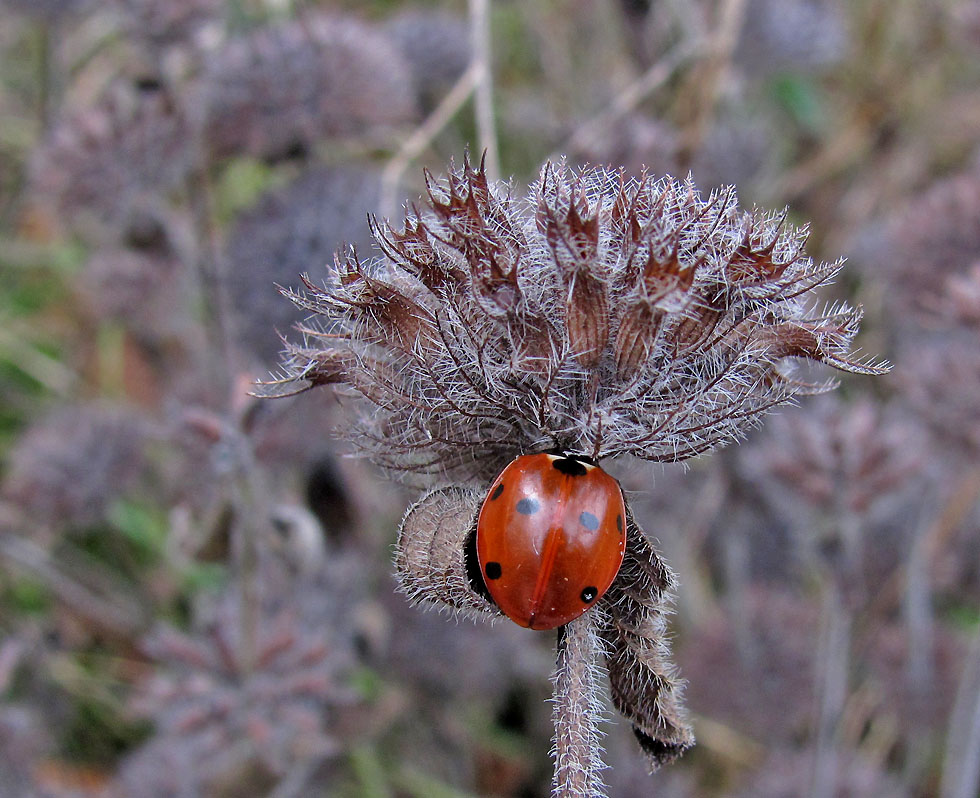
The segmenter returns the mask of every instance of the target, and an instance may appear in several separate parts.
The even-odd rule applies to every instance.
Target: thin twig
[[[467,68],[440,103],[417,129],[404,141],[399,149],[386,165],[382,173],[380,210],[382,217],[391,218],[396,214],[397,191],[402,177],[409,166],[434,140],[472,95],[475,99],[477,129],[481,151],[486,153],[485,165],[488,178],[494,180],[499,179],[499,160],[493,110],[493,95],[489,20],[489,0],[470,0],[471,59]]]
[[[814,798],[830,798],[837,794],[838,760],[838,732],[847,694],[851,630],[852,624],[850,614],[836,585],[825,584],[823,631],[820,648],[819,667],[819,712],[810,795]]]
[[[729,69],[745,16],[746,0],[723,0],[719,14],[719,20],[708,47],[709,55],[702,74],[696,85],[697,102],[692,123],[686,132],[684,150],[688,153],[695,153],[699,149],[710,122]]]
[[[480,149],[485,155],[485,166],[487,177],[492,181],[500,179],[500,167],[493,107],[493,83],[489,10],[490,0],[469,0],[473,62],[476,71],[475,100],[477,129]]]
[[[442,129],[446,126],[472,94],[477,83],[478,71],[474,61],[466,70],[428,118],[404,141],[399,150],[389,161],[383,171],[381,181],[381,213],[383,217],[392,218],[396,211],[397,190],[401,179],[410,164],[427,148]]]
[[[228,293],[228,282],[224,263],[219,253],[210,179],[205,164],[201,162],[196,164],[186,182],[188,201],[192,216],[195,248],[194,259],[200,288],[205,305],[205,323],[209,338],[208,355],[211,374],[220,391],[227,393],[234,378],[235,359],[231,327],[231,303]]]
[[[941,798],[973,798],[980,793],[980,631],[978,629],[966,658],[950,721],[941,781]]]
[[[553,161],[558,160],[564,153],[585,151],[591,148],[605,136],[609,127],[637,107],[641,102],[667,82],[682,65],[699,54],[702,48],[697,41],[677,45],[635,81],[622,90],[605,109],[579,126],[557,151],[553,152],[548,158]]]

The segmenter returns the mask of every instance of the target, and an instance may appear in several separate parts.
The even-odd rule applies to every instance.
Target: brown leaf
[[[673,580],[671,572],[653,549],[629,513],[628,515],[627,549],[622,569],[603,600],[603,608],[608,615],[608,623],[600,632],[607,646],[607,660],[612,698],[616,709],[633,725],[633,731],[653,770],[676,759],[694,744],[694,736],[681,703],[682,684],[669,660],[665,622]]]
[[[474,589],[467,567],[467,542],[475,529],[476,517],[483,497],[480,492],[460,486],[450,486],[431,491],[409,508],[400,526],[395,557],[395,565],[400,588],[413,602],[437,605],[466,613],[502,615],[496,607]],[[478,566],[475,578],[479,578]]]

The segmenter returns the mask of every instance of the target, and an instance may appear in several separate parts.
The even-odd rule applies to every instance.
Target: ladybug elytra
[[[492,484],[480,510],[476,532],[476,551],[482,577],[491,598],[508,617],[522,626],[538,630],[551,629],[567,623],[588,610],[612,583],[623,561],[626,543],[624,498],[618,482],[587,457],[568,454],[543,453],[521,456],[509,464]]]

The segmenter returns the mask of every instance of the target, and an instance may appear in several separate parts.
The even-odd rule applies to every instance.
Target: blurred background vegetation
[[[324,390],[269,403],[249,397],[249,386],[275,368],[281,332],[301,318],[275,288],[320,276],[343,241],[371,254],[368,213],[394,214],[424,191],[422,172],[491,143],[472,95],[474,2],[230,0],[0,0],[0,796],[546,796],[550,788],[548,692],[554,637],[504,624],[484,628],[411,609],[393,590],[389,554],[399,516],[414,492],[384,483],[368,464],[343,457],[330,432],[344,425],[345,404]],[[888,378],[847,380],[838,391],[783,411],[742,445],[679,468],[615,463],[636,514],[681,577],[673,641],[700,744],[678,764],[650,778],[623,728],[608,725],[611,796],[977,796],[980,768],[980,4],[976,0],[494,0],[488,5],[495,123],[501,172],[524,186],[547,156],[693,177],[702,190],[734,182],[745,206],[789,207],[793,222],[811,222],[810,255],[850,263],[832,294],[865,303],[864,348],[896,363]]]

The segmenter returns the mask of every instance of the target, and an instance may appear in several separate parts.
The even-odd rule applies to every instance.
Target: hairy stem
[[[554,677],[553,707],[555,768],[553,782],[553,798],[601,798],[606,795],[601,776],[602,768],[599,722],[601,705],[598,690],[600,644],[596,627],[596,611],[592,610],[562,628],[558,642],[556,671]]]

